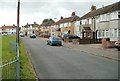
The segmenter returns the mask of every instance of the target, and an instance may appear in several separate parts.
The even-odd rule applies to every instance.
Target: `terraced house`
[[[51,29],[55,22],[54,20],[50,18],[51,19],[44,19],[42,23],[39,27],[39,32],[40,36],[45,36],[43,37],[48,36],[46,37],[51,36],[51,34],[51,32],[52,34]]]
[[[91,9],[92,10],[80,18],[80,20],[75,22],[76,29],[77,29],[79,30],[75,32],[80,35],[82,39],[83,38],[98,39],[109,38],[111,42],[117,41],[119,38],[120,40],[119,36],[120,38],[120,2],[118,2],[107,6],[101,7],[103,8],[96,9],[96,6],[92,5]]]
[[[74,23],[77,19],[78,21],[80,17],[75,14],[75,12],[72,12],[71,17],[65,18],[64,18],[61,16],[60,20],[55,23],[55,28],[57,37],[58,36],[62,36],[64,34],[69,33],[74,34],[74,26],[75,28]]]
[[[25,35],[29,35],[33,33],[37,34],[38,32],[38,28],[39,26],[35,21],[34,24],[28,24],[28,23],[24,26],[21,27],[21,33],[22,31]]]
[[[2,26],[1,30],[2,32],[0,33],[9,35],[16,34],[16,26],[15,25],[11,26],[4,26],[6,25]]]

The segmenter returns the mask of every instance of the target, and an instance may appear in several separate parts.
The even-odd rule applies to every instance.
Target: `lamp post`
[[[20,81],[20,63],[19,59],[20,47],[19,34],[19,24],[20,10],[20,0],[18,0],[17,14],[17,22],[16,35],[16,80],[19,81]]]

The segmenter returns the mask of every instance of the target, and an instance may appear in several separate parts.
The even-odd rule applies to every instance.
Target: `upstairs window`
[[[118,13],[118,17],[120,20],[120,10]]]
[[[106,37],[109,37],[109,32],[110,31],[106,30]]]

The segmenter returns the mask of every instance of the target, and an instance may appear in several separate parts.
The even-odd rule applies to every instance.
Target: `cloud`
[[[21,8],[20,7],[21,13],[20,12],[21,18],[20,22],[22,26],[23,25],[27,23],[27,22],[29,23],[33,23],[35,20],[38,24],[42,23],[40,22],[46,18],[57,18],[57,20],[60,19],[60,16],[67,17],[69,17],[73,11],[75,11],[77,15],[81,17],[82,16],[88,12],[90,11],[91,4],[92,5],[96,5],[98,9],[99,8],[103,6],[101,5],[105,5],[105,6],[113,3],[118,1],[120,0],[113,1],[115,0],[105,0],[107,1],[103,0],[68,0],[70,1],[66,0],[48,0],[50,1],[46,0],[21,0],[21,6],[20,4]],[[0,18],[1,18],[5,19],[3,20],[0,19],[0,25],[12,23],[12,24],[16,23],[15,20],[16,22],[17,6],[17,0],[0,0]]]
[[[0,13],[0,24],[1,26],[7,23],[8,25],[12,25],[17,22],[17,16],[15,12],[10,11],[8,12],[4,11]],[[8,16],[8,14],[9,14],[9,15]]]

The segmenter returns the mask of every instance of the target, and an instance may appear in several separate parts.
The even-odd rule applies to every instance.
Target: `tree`
[[[44,19],[42,23],[48,22],[50,20],[48,19]]]

